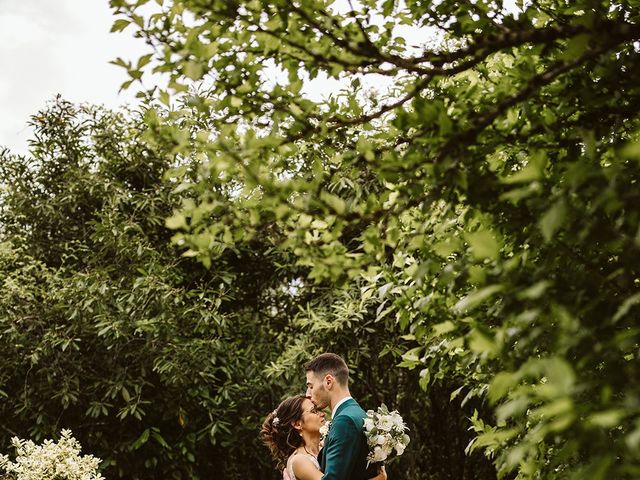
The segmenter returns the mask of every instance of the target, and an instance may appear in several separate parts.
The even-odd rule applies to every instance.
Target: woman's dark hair
[[[299,432],[293,427],[293,423],[301,419],[303,413],[302,404],[307,397],[303,395],[298,395],[283,400],[275,410],[268,415],[262,425],[260,433],[261,439],[270,450],[273,458],[276,462],[276,467],[280,472],[286,468],[287,459],[296,449],[304,444],[304,442]]]

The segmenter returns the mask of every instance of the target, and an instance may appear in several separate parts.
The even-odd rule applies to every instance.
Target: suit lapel
[[[349,398],[349,399],[343,402],[337,409],[335,414],[332,419],[340,415],[347,406],[352,405],[357,403],[353,398]]]
[[[336,410],[335,414],[332,418],[332,421],[339,415],[343,412],[346,407],[357,403],[352,397],[341,404]],[[318,457],[318,461],[320,465],[321,470],[324,471],[326,470],[326,459],[325,452],[323,447],[319,452]],[[332,432],[331,425],[325,441],[325,445],[332,441]]]

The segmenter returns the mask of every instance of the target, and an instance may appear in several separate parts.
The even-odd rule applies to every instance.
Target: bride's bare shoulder
[[[317,463],[310,455],[300,454],[296,455],[294,454],[289,459],[289,464],[296,478],[314,480],[321,477],[323,475],[319,470]]]

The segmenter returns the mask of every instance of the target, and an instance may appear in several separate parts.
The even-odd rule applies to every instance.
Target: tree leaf
[[[497,293],[503,290],[504,286],[499,284],[495,284],[477,290],[467,295],[458,301],[453,308],[454,312],[459,314],[467,312],[475,308]]]
[[[118,19],[113,22],[110,32],[118,32],[122,31],[127,27],[130,25],[131,21],[127,19]]]
[[[538,223],[540,229],[546,242],[550,242],[556,232],[561,228],[566,218],[567,210],[564,199],[560,199],[551,207],[547,210]]]
[[[474,257],[479,260],[489,259],[494,260],[498,259],[501,246],[496,237],[493,233],[487,230],[481,230],[474,232],[465,234],[465,238],[471,247],[471,252]]]

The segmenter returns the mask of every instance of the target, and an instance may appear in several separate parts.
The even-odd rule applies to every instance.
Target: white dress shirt
[[[340,405],[341,405],[348,400],[352,398],[351,396],[347,396],[339,401],[332,410],[332,418],[334,417],[336,412]]]

